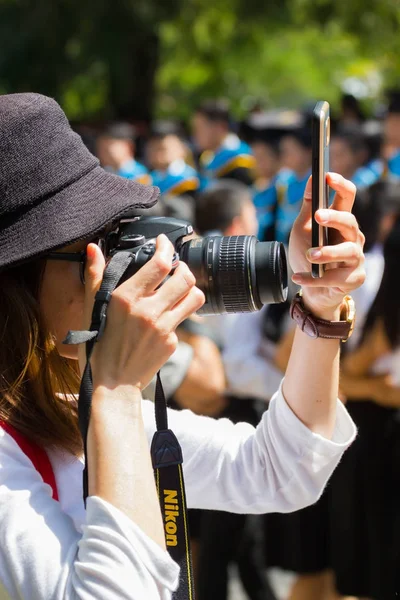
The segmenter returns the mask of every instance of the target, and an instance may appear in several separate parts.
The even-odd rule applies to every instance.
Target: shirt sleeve
[[[0,431],[0,579],[11,598],[25,600],[93,600],[169,600],[178,583],[178,565],[155,542],[146,536],[142,530],[123,513],[98,497],[89,497],[87,503],[86,522],[82,533],[77,531],[71,519],[62,509],[59,502],[52,500],[50,487],[45,484],[31,463],[8,434]]]
[[[240,513],[289,512],[298,510],[317,501],[346,448],[350,445],[356,434],[356,428],[342,403],[337,400],[337,418],[333,436],[330,440],[309,430],[295,415],[286,402],[280,388],[271,401],[270,406],[256,429],[245,423],[234,424],[226,419],[216,420],[195,415],[189,411],[169,411],[169,425],[181,443],[184,459],[184,469],[188,506],[192,508],[214,509]]]

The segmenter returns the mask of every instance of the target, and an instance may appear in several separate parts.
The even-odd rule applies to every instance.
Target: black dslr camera
[[[116,253],[122,251],[130,251],[135,257],[120,283],[134,274],[154,255],[157,235],[164,233],[176,248],[173,263],[173,270],[181,260],[185,262],[196,278],[196,285],[205,293],[206,301],[197,314],[208,315],[258,311],[265,303],[277,303],[285,301],[287,297],[287,267],[285,250],[283,244],[276,242],[260,242],[253,236],[216,236],[183,240],[194,232],[192,226],[186,222],[175,218],[149,217],[121,220],[117,230],[108,235],[106,253],[111,257]]]

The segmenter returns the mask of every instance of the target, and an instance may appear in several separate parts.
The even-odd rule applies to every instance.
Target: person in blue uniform
[[[128,179],[132,179],[143,184],[151,184],[151,179],[148,171],[145,166],[138,162],[135,158],[135,128],[128,123],[114,123],[105,128],[100,134],[96,141],[96,154],[99,159],[101,164],[105,169]]]
[[[256,180],[253,187],[254,190],[253,201],[256,208],[259,227],[258,232],[258,238],[262,241],[269,241],[274,239],[274,235],[275,217],[277,205],[277,193],[276,184],[278,181],[280,166],[279,141],[273,132],[265,132],[264,135],[260,132],[251,143],[251,147],[256,161]]]
[[[367,187],[376,183],[382,175],[384,169],[382,161],[377,158],[369,160],[367,142],[365,137],[359,128],[340,129],[332,136],[330,144],[330,170],[341,174],[352,181],[360,189]]]
[[[257,216],[259,225],[258,238],[262,241],[271,241],[275,239],[275,223],[278,200],[278,190],[277,186],[287,184],[292,174],[290,170],[281,168],[279,144],[282,137],[282,131],[277,128],[255,130],[251,142],[251,147],[256,163],[256,179],[253,188],[254,193],[253,197],[253,201],[257,211]]]
[[[276,184],[278,206],[277,204],[275,227],[275,239],[287,245],[292,227],[300,209],[306,184],[311,173],[312,156],[311,145],[311,127],[303,127],[299,129],[295,129],[283,138],[280,144],[281,162],[282,166],[293,172],[285,183],[278,181]]]
[[[221,101],[208,101],[197,108],[192,119],[193,139],[198,150],[202,153],[200,158],[201,178],[201,190],[205,189],[211,180],[223,178],[235,179],[249,185],[253,184],[255,161],[249,145],[241,140],[232,130],[232,120],[227,105]]]
[[[384,163],[380,158],[376,158],[369,161],[364,165],[360,167],[354,175],[353,180],[358,189],[364,187],[374,184],[380,180],[384,173]]]
[[[196,170],[186,162],[189,152],[187,144],[185,143],[183,133],[178,124],[168,121],[160,121],[153,124],[147,146],[147,160],[150,167],[153,185],[159,187],[162,195],[176,196],[185,194],[194,195],[199,188],[200,184],[199,178]]]

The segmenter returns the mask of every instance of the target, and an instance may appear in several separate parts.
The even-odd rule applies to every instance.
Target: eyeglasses
[[[52,252],[45,255],[44,258],[47,260],[53,260],[73,262],[79,262],[79,267],[80,279],[83,285],[85,283],[85,279],[86,257],[87,257],[86,250],[78,252],[72,253],[56,252]]]
[[[85,285],[85,272],[87,255],[86,250],[78,252],[50,252],[42,257],[47,260],[54,260],[71,262],[75,262],[79,263],[79,270],[81,283]],[[108,236],[113,232],[117,230],[115,224],[113,227],[109,227],[102,235],[91,242],[99,246],[105,258],[107,257],[107,251],[108,243],[107,245]]]

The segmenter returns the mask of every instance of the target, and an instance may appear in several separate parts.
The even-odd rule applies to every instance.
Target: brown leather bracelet
[[[290,313],[291,318],[294,320],[301,330],[312,338],[338,339],[344,341],[348,340],[354,328],[354,303],[352,304],[351,309],[347,309],[347,319],[338,321],[330,321],[314,317],[311,312],[304,307],[302,296],[299,292],[294,298],[291,304]],[[353,302],[349,296],[345,300]]]

